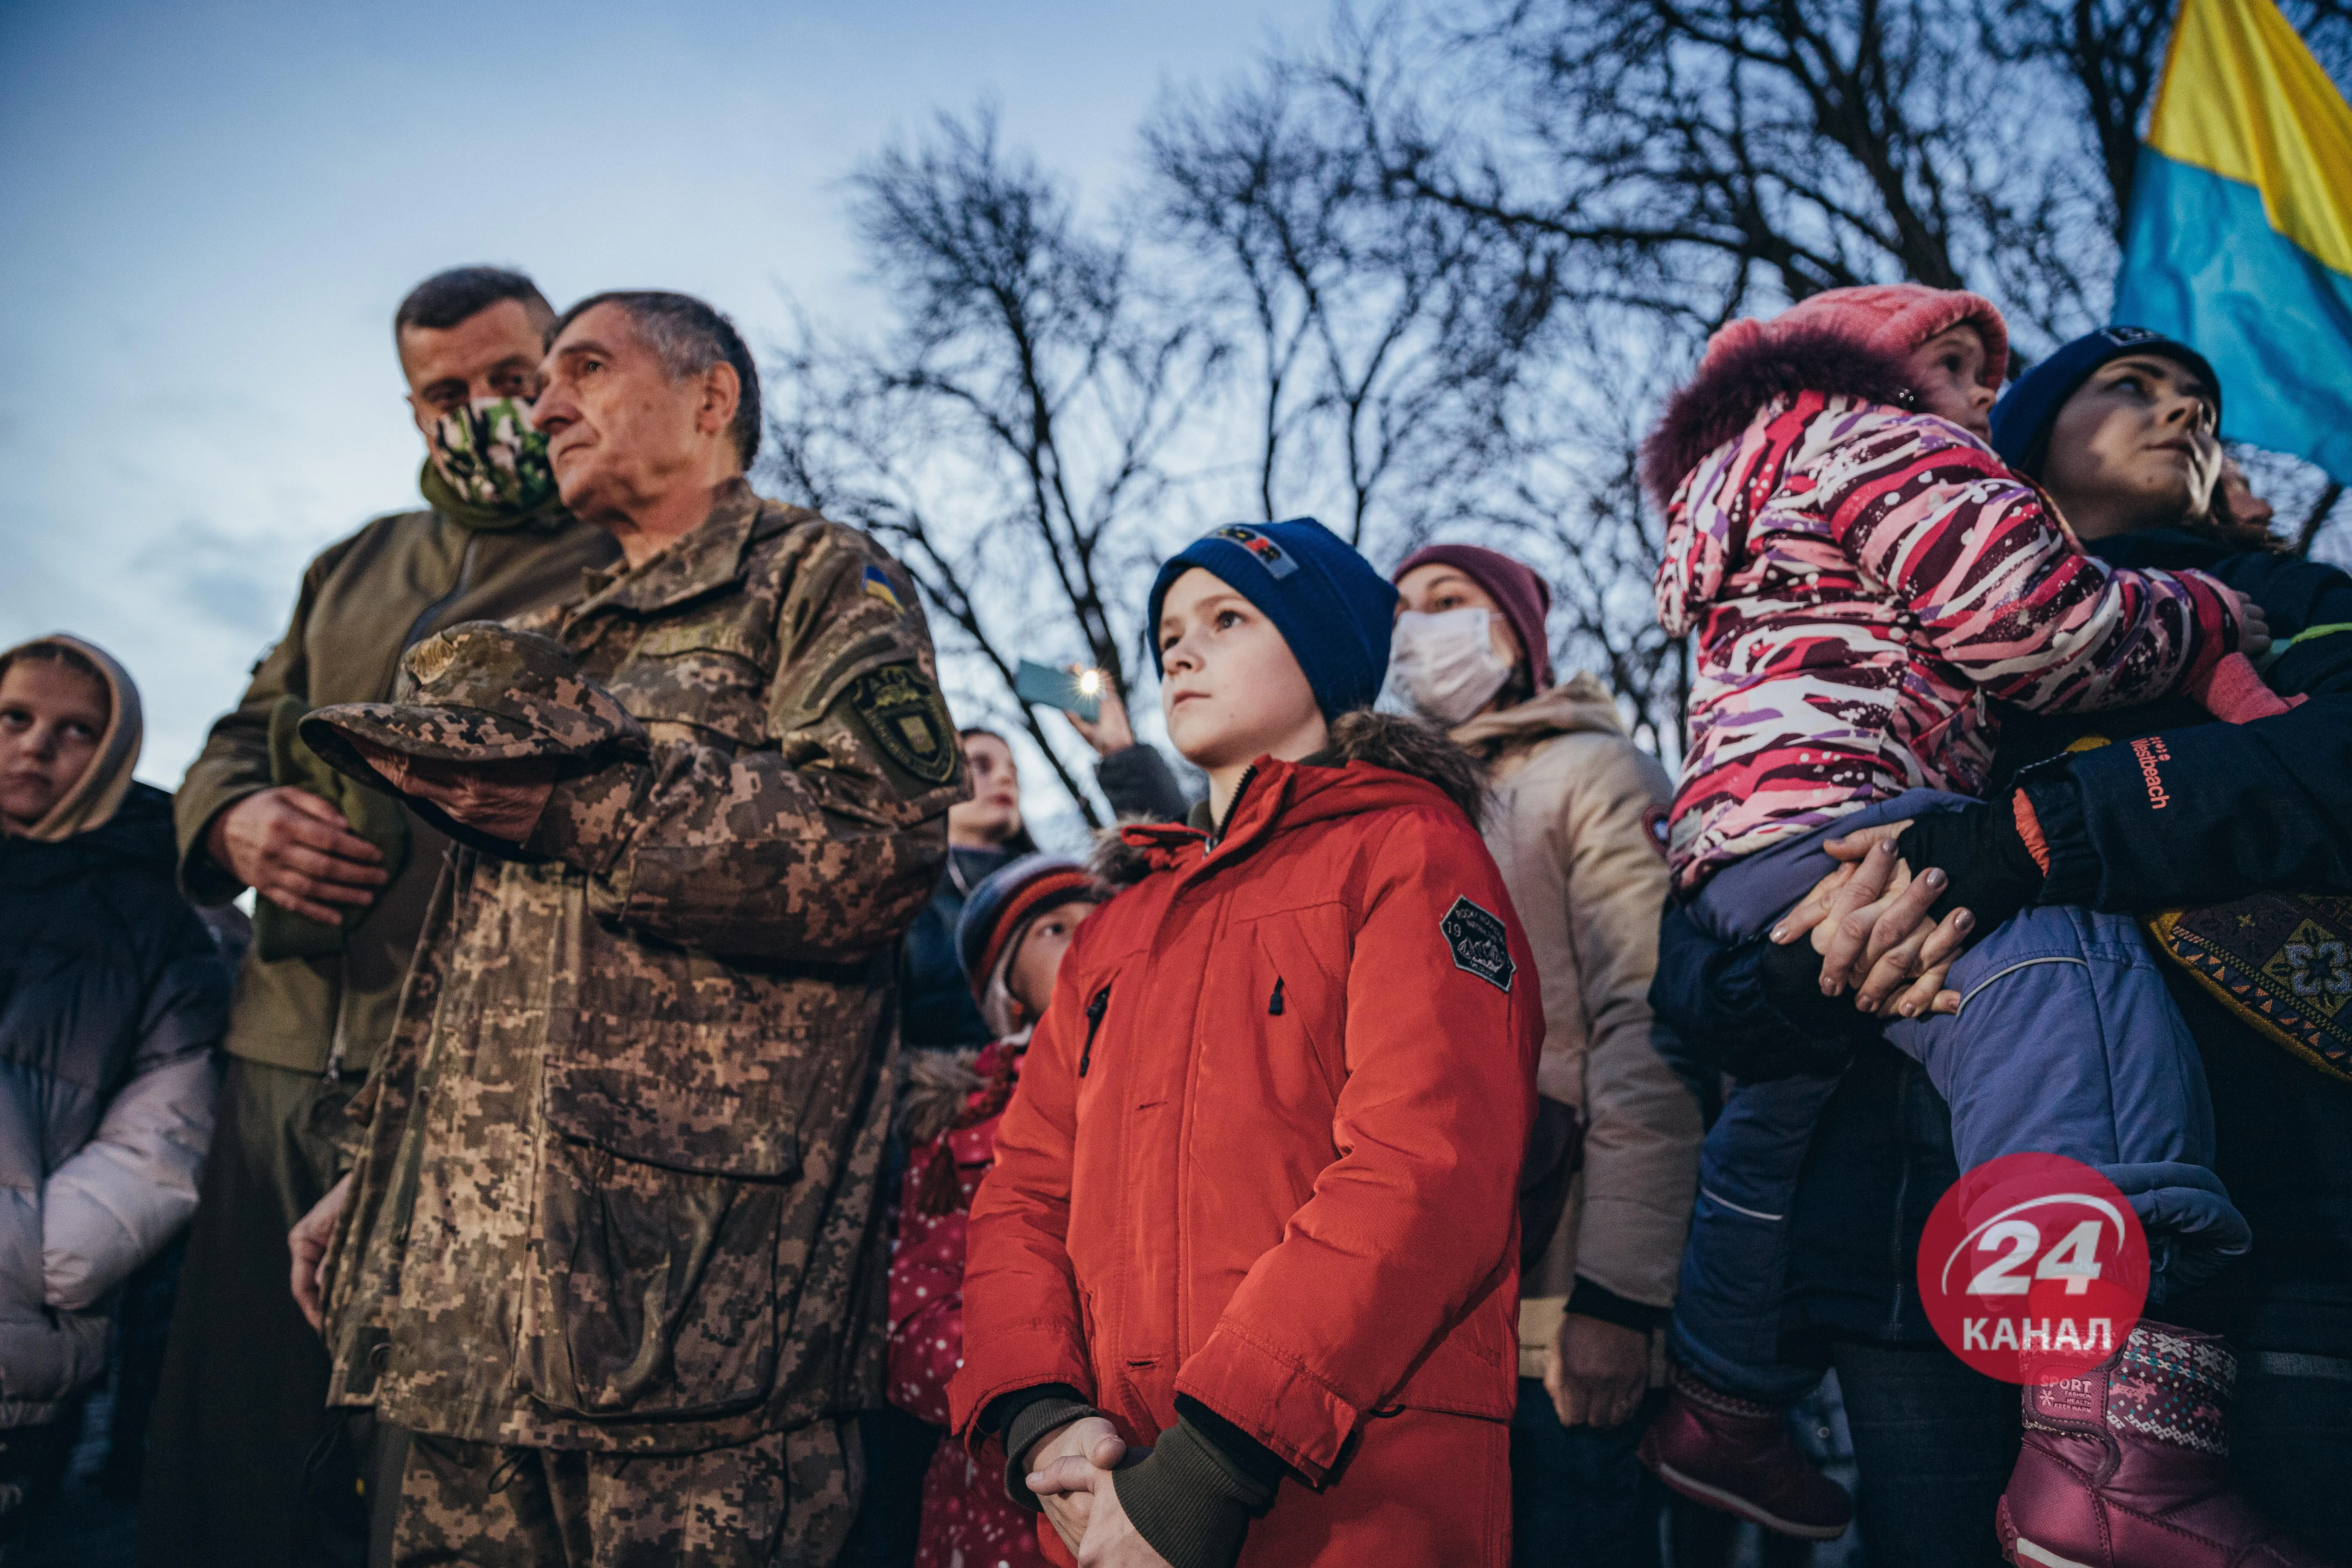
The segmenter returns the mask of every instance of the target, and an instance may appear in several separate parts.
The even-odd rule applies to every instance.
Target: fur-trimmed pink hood
[[[1642,444],[1642,479],[1652,500],[1664,511],[1685,478],[1706,456],[1737,436],[1773,397],[1810,391],[1908,409],[1914,402],[1904,354],[1868,347],[1843,331],[1825,326],[1776,333],[1749,333],[1710,353],[1693,379],[1669,397],[1658,424]]]

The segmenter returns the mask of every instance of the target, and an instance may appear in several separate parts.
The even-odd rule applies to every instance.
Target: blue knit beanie
[[[1225,525],[1205,534],[1162,565],[1150,593],[1147,625],[1156,647],[1161,605],[1170,585],[1188,569],[1202,568],[1249,600],[1273,622],[1300,666],[1326,721],[1373,702],[1387,670],[1397,590],[1358,552],[1311,517],[1277,522]]]
[[[2117,325],[2098,329],[2063,345],[2015,381],[1990,414],[1992,447],[2012,470],[2039,481],[2046,460],[2049,434],[2062,406],[2095,371],[2111,361],[2135,353],[2149,353],[2178,361],[2199,374],[2210,390],[2217,416],[2221,407],[2221,385],[2206,359],[2189,345],[2143,327]]]

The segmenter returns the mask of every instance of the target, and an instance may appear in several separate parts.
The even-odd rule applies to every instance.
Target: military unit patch
[[[1447,940],[1455,966],[1507,992],[1511,989],[1516,967],[1509,952],[1507,927],[1499,918],[1465,897],[1458,897],[1440,922],[1441,932]]]
[[[860,677],[849,689],[848,700],[873,740],[891,762],[919,782],[943,785],[954,777],[961,754],[954,729],[938,690],[911,662],[886,666]]]
[[[2158,946],[2255,1029],[2332,1077],[2352,1081],[2352,898],[2267,891],[2208,908],[2168,912],[2148,922]]]

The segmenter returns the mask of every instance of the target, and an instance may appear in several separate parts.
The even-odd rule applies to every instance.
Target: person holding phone
[[[1057,668],[1024,659],[1016,671],[1015,694],[1024,701],[1059,709],[1097,755],[1097,784],[1120,821],[1181,821],[1193,805],[1158,749],[1137,742],[1123,699],[1108,672],[1077,665]]]

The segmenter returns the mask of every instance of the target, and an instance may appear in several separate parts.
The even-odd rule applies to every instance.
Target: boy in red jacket
[[[965,1364],[950,1391],[957,1431],[1005,1455],[1012,1495],[1045,1511],[1049,1553],[1088,1565],[1505,1564],[1509,1542],[1508,1422],[1516,1391],[1516,1190],[1543,1021],[1535,973],[1496,869],[1475,827],[1479,785],[1469,758],[1421,723],[1366,712],[1385,668],[1395,591],[1358,555],[1311,520],[1214,530],[1162,567],[1150,600],[1171,740],[1210,777],[1211,797],[1192,824],[1126,827],[1098,868],[1123,890],[1087,922],[1068,952],[971,1213],[965,1288]]]

